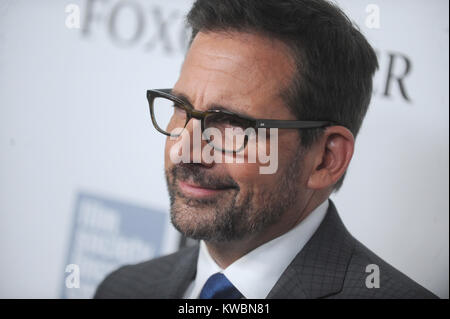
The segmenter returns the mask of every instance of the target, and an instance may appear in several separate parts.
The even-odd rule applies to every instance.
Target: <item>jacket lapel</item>
[[[342,288],[345,277],[348,264],[352,255],[354,240],[343,224],[331,199],[326,216],[313,236],[291,263],[282,275],[267,297],[277,299],[288,299],[321,298],[338,293]]]
[[[197,261],[199,250],[199,244],[185,249],[185,253],[181,254],[179,259],[174,266],[174,269],[171,274],[167,281],[167,285],[168,297],[173,299],[178,298],[182,298],[190,283],[194,280],[196,273]]]

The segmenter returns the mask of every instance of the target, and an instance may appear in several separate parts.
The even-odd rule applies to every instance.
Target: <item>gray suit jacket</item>
[[[311,298],[437,298],[433,294],[394,268],[377,256],[354,238],[347,230],[339,217],[334,205],[331,201],[326,216],[316,232],[284,272],[267,297],[272,298],[300,299]],[[199,248],[197,245],[180,250],[173,254],[138,264],[125,266],[108,275],[98,287],[94,298],[181,298],[196,274],[196,265]],[[380,288],[367,288],[365,279],[371,274],[366,272],[366,266],[373,263],[379,267],[380,281]]]

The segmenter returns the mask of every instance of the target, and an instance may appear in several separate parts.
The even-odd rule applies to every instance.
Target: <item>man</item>
[[[360,128],[371,98],[373,75],[378,66],[375,53],[362,35],[336,6],[323,0],[197,0],[188,15],[188,21],[193,30],[191,43],[178,80],[172,90],[152,90],[148,92],[153,123],[158,131],[168,135],[165,150],[165,167],[170,198],[172,223],[185,236],[200,240],[200,244],[167,256],[139,264],[123,267],[109,275],[98,288],[95,298],[431,298],[435,296],[386,263],[351,236],[342,223],[334,205],[327,197],[341,186],[354,151],[354,140]],[[227,150],[218,137],[203,138],[200,144],[194,142],[195,130],[211,128],[225,134],[225,127],[248,129],[252,125],[256,128],[268,127],[279,128],[274,136],[271,132],[243,135],[245,143],[238,147],[238,141]],[[261,174],[262,160],[249,161],[251,146],[266,147],[270,142],[270,152],[277,151],[276,170],[268,174]],[[173,160],[185,147],[190,151],[189,162]],[[214,161],[204,159],[203,150],[213,143]],[[172,113],[165,124],[158,112],[169,109]],[[218,155],[231,158],[236,161],[218,161]],[[182,128],[177,134],[173,133],[175,128]],[[171,106],[160,106],[167,101]]]

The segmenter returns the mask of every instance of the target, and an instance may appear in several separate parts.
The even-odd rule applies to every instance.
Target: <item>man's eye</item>
[[[244,122],[240,120],[232,117],[227,117],[229,118],[225,118],[224,121],[225,124],[234,127],[241,127],[239,128],[245,127],[245,123],[242,123]]]
[[[237,121],[233,119],[228,119],[224,122],[227,124],[231,126],[237,126],[239,127],[243,124],[239,121]]]
[[[179,116],[184,116],[185,113],[184,108],[183,110],[180,106],[176,105],[173,105],[174,109],[174,115]]]

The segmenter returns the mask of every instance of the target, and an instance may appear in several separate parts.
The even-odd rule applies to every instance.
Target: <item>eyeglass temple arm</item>
[[[329,121],[304,121],[282,120],[256,120],[256,128],[284,128],[288,129],[301,128],[316,128],[328,126],[334,124]]]

